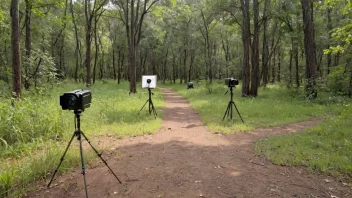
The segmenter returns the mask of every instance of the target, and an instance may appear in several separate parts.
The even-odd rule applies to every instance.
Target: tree
[[[21,63],[20,44],[19,23],[19,1],[17,0],[12,0],[11,2],[10,13],[12,20],[11,26],[12,32],[11,36],[12,44],[12,61],[13,67],[12,65],[13,71],[13,75],[12,73],[13,79],[13,97],[16,98],[20,98],[21,94]]]
[[[306,88],[305,86],[307,96],[315,98],[316,96],[317,98],[317,91],[315,87],[316,83],[315,79],[316,77],[316,65],[315,44],[314,28],[313,15],[313,2],[309,0],[301,0],[302,9],[303,13],[304,33],[304,45],[306,61]]]
[[[252,67],[251,84],[250,95],[252,96],[256,96],[258,95],[259,77],[259,36],[260,32],[259,17],[259,5],[258,0],[253,0],[254,20],[254,29],[252,47]]]
[[[86,24],[86,59],[87,77],[86,82],[87,86],[90,86],[91,82],[91,46],[93,30],[93,20],[99,13],[103,12],[103,6],[109,1],[107,0],[101,0],[100,2],[97,0],[94,1],[93,5],[92,5],[90,0],[85,0],[84,3],[85,18]],[[97,23],[97,21],[94,22]]]
[[[250,87],[250,59],[249,61],[250,55],[250,45],[251,41],[250,36],[251,38],[250,31],[250,26],[249,5],[249,0],[241,0],[242,18],[242,32],[243,52],[243,58],[242,79],[242,96],[246,96],[250,95],[249,89]]]
[[[130,72],[129,76],[130,84],[130,93],[137,93],[136,86],[136,71],[137,67],[136,62],[136,53],[138,50],[138,45],[139,45],[142,33],[142,29],[143,21],[146,15],[150,9],[158,0],[153,0],[149,5],[147,4],[151,1],[147,0],[143,2],[139,0],[135,3],[135,0],[113,0],[119,6],[120,10],[120,17],[123,22],[125,26],[126,32],[126,36],[128,44],[128,51],[129,63],[130,67],[129,68]]]

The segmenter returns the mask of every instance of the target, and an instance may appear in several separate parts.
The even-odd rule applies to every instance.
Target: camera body
[[[187,89],[194,89],[194,87],[193,82],[188,82],[187,85]]]
[[[238,79],[235,79],[231,77],[232,78],[225,78],[225,85],[227,85],[229,87],[234,87],[239,84],[239,83]]]
[[[87,108],[90,107],[91,101],[91,91],[89,90],[75,90],[73,91],[67,92],[60,96],[60,105],[61,105],[63,110],[79,110],[83,111]]]

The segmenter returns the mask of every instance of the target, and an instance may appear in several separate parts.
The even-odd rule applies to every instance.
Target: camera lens
[[[67,104],[69,108],[75,107],[77,104],[78,99],[77,96],[73,95],[68,95],[66,98],[66,104]]]

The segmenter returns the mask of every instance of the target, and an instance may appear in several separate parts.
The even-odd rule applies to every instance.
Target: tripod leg
[[[71,139],[68,144],[61,158],[60,157],[60,161],[57,167],[54,172],[50,181],[47,186],[49,188],[58,170],[61,165],[61,163],[62,163],[67,152],[72,142],[72,141],[76,134],[76,132],[74,132],[71,138]]]
[[[151,110],[152,111],[153,111],[154,117],[156,120],[156,116],[157,114],[154,106],[152,100],[150,100]]]
[[[78,138],[78,139],[80,143],[80,154],[81,160],[82,170],[82,174],[84,179],[84,183],[85,189],[86,198],[88,198],[88,194],[86,182],[85,171],[84,159],[83,154],[83,149],[82,144],[81,133],[83,132],[79,131]]]
[[[139,114],[144,107],[147,103],[149,100],[149,98],[145,103],[140,110],[137,115],[139,115]]]
[[[236,110],[239,116],[243,123],[245,122],[243,120],[238,109],[237,108],[236,104],[233,102],[232,102],[235,107]]]
[[[90,141],[82,131],[81,133],[86,140],[97,155],[108,168],[115,177],[119,182],[120,183],[122,183],[113,171],[108,165],[106,161],[102,158],[101,154],[93,147]]]
[[[152,108],[151,110],[152,103],[151,99],[149,99],[149,103],[148,108],[149,114],[151,114]]]
[[[231,104],[230,105],[230,119],[234,118],[233,117],[233,108]]]
[[[226,114],[227,116],[229,111],[230,105],[230,103],[229,103],[225,112],[224,116],[223,117],[223,121],[224,119],[226,116]]]

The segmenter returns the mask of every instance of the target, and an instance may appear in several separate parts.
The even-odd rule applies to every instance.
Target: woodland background
[[[0,81],[12,91],[15,97],[19,97],[22,85],[26,90],[39,87],[59,79],[73,79],[77,82],[84,82],[88,86],[99,80],[110,79],[130,81],[130,92],[136,93],[136,83],[142,75],[151,74],[157,75],[162,82],[180,83],[203,80],[210,84],[213,80],[231,76],[240,79],[242,83],[242,96],[257,96],[259,86],[265,86],[269,83],[283,83],[290,87],[305,86],[307,97],[316,97],[319,89],[351,97],[352,81],[350,34],[352,26],[351,17],[351,0],[322,0],[318,1],[304,0],[298,1],[254,0],[228,1],[192,0],[188,1],[176,0],[98,0],[94,1],[82,0],[32,0],[16,1],[4,0],[0,6]]]

